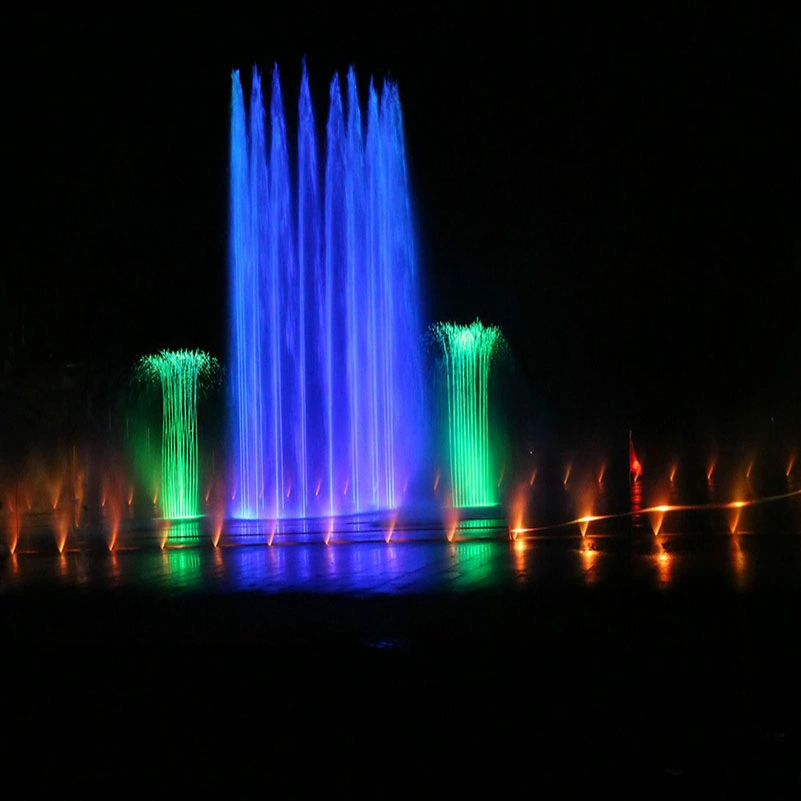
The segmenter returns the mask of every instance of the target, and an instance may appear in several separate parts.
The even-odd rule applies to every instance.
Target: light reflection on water
[[[539,521],[556,524],[510,530],[506,517],[463,519],[453,510],[434,523],[416,524],[396,519],[366,518],[247,522],[225,521],[218,517],[174,522],[113,517],[65,528],[65,512],[37,513],[6,509],[0,516],[5,552],[0,565],[0,592],[47,587],[123,588],[138,587],[161,592],[307,592],[363,595],[549,588],[556,586],[611,587],[626,581],[660,590],[703,582],[744,590],[761,583],[801,581],[801,494],[763,503],[743,471],[725,485],[730,489],[714,507],[679,490],[682,473],[667,474],[651,485],[644,481],[629,483],[623,495],[593,474],[591,483],[580,484],[575,473],[558,494],[562,507],[545,512],[540,485],[526,485],[531,494],[515,511],[530,525]],[[782,480],[785,493],[798,492],[798,465]],[[702,496],[713,490],[704,475]],[[114,539],[109,538],[108,525],[116,526]],[[713,482],[725,479],[716,469]]]
[[[261,546],[213,547],[210,542],[164,548],[132,548],[109,552],[72,550],[56,555],[25,552],[9,556],[1,573],[0,592],[50,587],[137,588],[169,593],[202,592],[304,592],[361,595],[445,592],[454,593],[521,588],[606,587],[632,583],[657,590],[691,585],[720,586],[743,590],[758,584],[797,585],[801,577],[801,539],[797,536],[762,536],[755,533],[708,537],[685,535],[644,535],[640,538],[575,536],[533,538],[528,540],[426,541],[397,544],[378,542],[332,545],[301,543],[270,547]]]

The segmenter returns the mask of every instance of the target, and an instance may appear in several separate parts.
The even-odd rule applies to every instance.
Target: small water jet
[[[138,376],[142,381],[159,383],[162,395],[162,452],[161,469],[162,481],[161,496],[162,516],[169,520],[196,517],[200,514],[198,499],[199,469],[197,411],[199,388],[218,373],[218,361],[201,350],[163,350],[156,354],[142,357],[138,364]]]
[[[447,389],[449,448],[453,505],[457,507],[475,507],[496,505],[497,501],[496,486],[493,476],[490,443],[489,378],[492,359],[502,340],[500,329],[493,326],[486,327],[477,320],[469,325],[438,323],[432,329],[443,350]]]

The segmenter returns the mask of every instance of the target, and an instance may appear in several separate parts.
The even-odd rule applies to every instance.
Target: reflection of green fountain
[[[194,350],[163,351],[140,359],[138,368],[140,378],[153,382],[159,381],[162,393],[162,473],[161,505],[163,517],[171,520],[199,516],[198,492],[199,466],[198,451],[197,404],[199,386],[218,372],[217,360],[202,351]]]
[[[444,351],[447,388],[449,447],[453,507],[489,506],[496,503],[495,485],[491,471],[490,436],[488,392],[491,359],[502,339],[500,331],[497,327],[485,327],[479,320],[467,326],[441,322],[434,327],[434,332]]]

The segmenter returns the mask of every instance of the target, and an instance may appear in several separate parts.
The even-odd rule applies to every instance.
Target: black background
[[[456,4],[355,13],[303,4],[294,10],[263,7],[212,9],[179,18],[132,8],[103,18],[75,12],[23,12],[8,29],[8,49],[16,63],[6,72],[5,95],[10,223],[2,293],[3,334],[17,349],[24,332],[26,359],[125,363],[159,347],[202,347],[226,360],[227,169],[231,70],[280,69],[288,119],[292,121],[304,56],[310,73],[318,126],[325,120],[329,79],[354,65],[363,94],[371,77],[397,80],[402,101],[428,319],[499,324],[509,345],[509,368],[520,414],[531,428],[636,428],[671,438],[717,427],[743,431],[776,424],[798,431],[801,403],[798,317],[801,258],[801,177],[799,167],[801,67],[799,27],[782,14],[721,16],[688,9],[613,15],[565,7],[560,14],[464,12]]]

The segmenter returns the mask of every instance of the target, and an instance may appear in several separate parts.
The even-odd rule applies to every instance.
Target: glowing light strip
[[[686,511],[724,509],[738,509],[759,504],[777,501],[801,495],[801,489],[787,493],[744,501],[722,502],[707,504],[685,505],[661,505],[624,512],[601,515],[586,515],[572,520],[535,527],[518,527],[510,528],[510,532],[516,537],[521,534],[532,533],[585,524],[596,521],[614,519],[619,519],[653,513],[665,513],[675,511]]]

